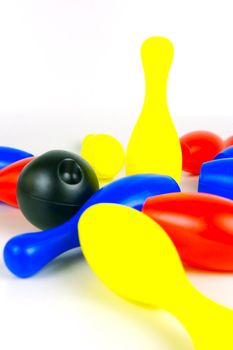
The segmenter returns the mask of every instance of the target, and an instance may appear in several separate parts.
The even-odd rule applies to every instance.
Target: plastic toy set
[[[233,272],[233,139],[223,140],[217,135],[206,131],[192,132],[179,139],[169,113],[166,98],[166,85],[173,54],[173,47],[170,41],[161,37],[152,37],[144,42],[141,53],[145,76],[146,91],[143,109],[130,138],[126,153],[119,142],[109,135],[89,135],[83,140],[81,156],[67,151],[51,151],[37,157],[25,152],[5,147],[0,147],[0,199],[7,204],[18,206],[26,218],[33,224],[44,231],[18,235],[9,240],[4,249],[4,261],[9,270],[15,275],[22,278],[33,276],[52,260],[67,250],[81,246],[85,257],[93,270],[107,286],[126,299],[152,307],[164,308],[178,318],[190,334],[196,349],[233,349],[231,331],[233,320],[233,311],[218,305],[203,296],[192,287],[185,274],[183,264],[206,270]],[[183,170],[195,175],[200,174],[198,193],[182,193],[179,186],[183,163]],[[127,176],[117,180],[113,180],[125,163]],[[107,179],[110,183],[99,189],[100,179]]]

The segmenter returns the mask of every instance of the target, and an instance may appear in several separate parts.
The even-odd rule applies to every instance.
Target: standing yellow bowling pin
[[[151,37],[143,43],[141,51],[145,77],[145,85],[146,87],[144,105],[140,116],[135,126],[128,145],[126,160],[126,169],[127,175],[142,173],[155,173],[168,175],[174,178],[178,182],[180,181],[182,166],[182,157],[179,139],[168,109],[166,97],[166,88],[168,75],[173,56],[173,48],[172,44],[168,39],[161,37]]]

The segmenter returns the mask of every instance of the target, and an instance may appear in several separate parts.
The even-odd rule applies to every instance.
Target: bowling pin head
[[[201,167],[203,163],[211,160],[222,150],[224,146],[224,142],[219,136],[214,133],[203,130],[198,131],[194,131],[183,135],[180,139],[182,151],[183,161],[183,170],[188,172],[194,175],[199,175]]]
[[[123,166],[124,164],[124,150],[122,146],[118,140],[111,136],[106,134],[99,134],[97,135],[90,135],[86,136],[82,143],[81,156],[88,161],[95,171],[99,179],[110,179],[116,176]]]
[[[87,162],[79,156],[73,153],[65,151],[50,151],[33,160],[23,171],[20,176],[18,181],[17,192],[18,203],[20,208],[25,216],[31,223],[40,228],[44,229],[56,226],[66,221],[75,214],[88,199],[98,190],[99,186],[95,172]]]
[[[201,170],[199,179],[198,190],[200,192],[208,193],[224,197],[233,200],[233,158],[222,158],[207,162],[203,164]]]
[[[161,227],[144,214],[133,209],[118,205],[112,204],[98,204],[87,209],[81,217],[78,225],[80,241],[83,252],[88,262],[93,270],[97,275],[107,286],[118,294],[130,300],[144,304],[157,305],[164,305],[174,294],[178,294],[184,283],[184,271],[177,252],[169,238]]]
[[[160,37],[155,36],[147,39],[143,42],[141,49],[141,54],[144,71],[146,87],[146,92],[145,99],[150,98],[150,103],[154,102],[154,106],[155,105],[159,107],[159,102],[166,103],[166,89],[168,76],[170,68],[173,58],[174,54],[174,50],[173,45],[170,40]],[[160,96],[161,101],[157,100]],[[155,98],[153,102],[153,97]]]

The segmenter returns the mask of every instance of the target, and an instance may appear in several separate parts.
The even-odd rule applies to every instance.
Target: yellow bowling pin
[[[178,254],[171,240],[162,228],[146,215],[131,208],[114,204],[99,204],[86,209],[79,222],[79,234],[82,250],[90,266],[100,279],[112,290],[128,300],[150,306],[163,308],[174,315],[184,326],[190,335],[196,350],[233,350],[233,345],[232,329],[233,325],[233,311],[215,303],[199,293],[191,284],[186,276]]]
[[[135,126],[128,145],[126,157],[126,171],[127,175],[142,173],[155,173],[168,175],[174,178],[178,182],[180,181],[182,166],[182,157],[179,139],[175,128],[169,113],[166,97],[166,90],[168,75],[173,56],[173,48],[172,44],[168,39],[161,37],[151,37],[144,42],[141,49],[142,61],[144,69],[145,79],[145,96],[144,105],[140,116]]]
[[[100,134],[94,135],[92,134],[85,137],[82,143],[81,155],[94,169],[97,175],[100,180],[111,179],[117,175],[124,165],[125,157],[123,146],[121,144],[117,139],[110,135],[104,134]]]

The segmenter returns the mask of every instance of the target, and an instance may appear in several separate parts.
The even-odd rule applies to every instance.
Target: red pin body
[[[183,164],[183,170],[188,172],[194,175],[199,175],[201,167],[203,163],[214,159],[214,158],[225,146],[224,141],[217,135],[211,132],[207,131],[194,131],[184,135],[180,139],[181,146],[182,150]]]
[[[17,184],[19,176],[24,167],[35,157],[29,157],[31,158],[26,158],[18,161],[0,170],[0,201],[1,201],[13,206],[18,207],[16,195]]]
[[[167,233],[175,245],[183,262],[193,267],[209,270],[218,271],[233,271],[233,201],[217,196],[201,193],[175,193],[162,195],[148,199],[145,203],[142,211],[160,224]]]

